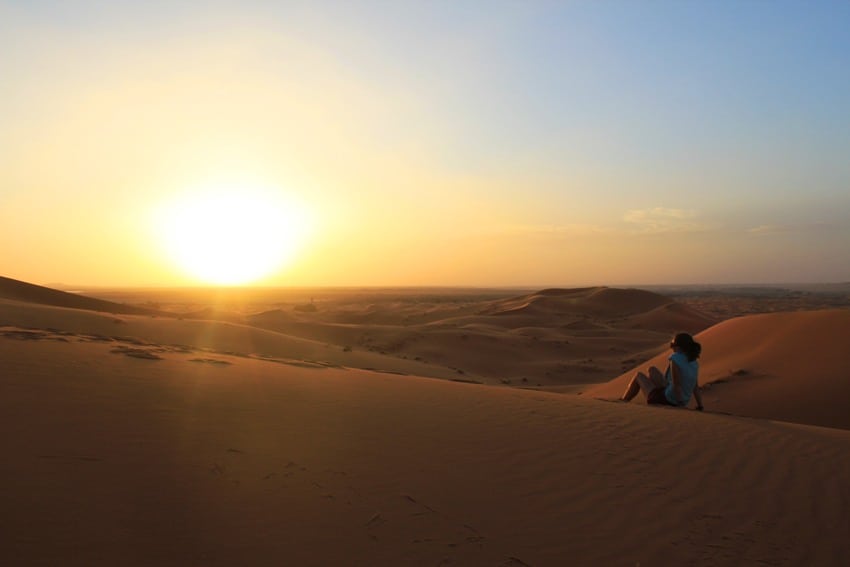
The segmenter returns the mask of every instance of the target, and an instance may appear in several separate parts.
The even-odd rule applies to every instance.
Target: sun
[[[189,192],[165,204],[158,215],[158,232],[166,252],[180,269],[201,282],[218,285],[237,285],[251,283],[269,275],[289,263],[303,245],[306,236],[307,216],[303,207],[285,199],[279,191],[236,186],[231,188],[210,188]]]

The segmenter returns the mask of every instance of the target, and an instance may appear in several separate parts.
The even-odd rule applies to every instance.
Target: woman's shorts
[[[654,389],[648,394],[647,399],[647,404],[651,404],[668,405],[673,406],[666,397],[665,392],[666,388],[662,387]]]

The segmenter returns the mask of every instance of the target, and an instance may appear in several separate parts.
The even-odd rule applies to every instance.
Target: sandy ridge
[[[0,299],[4,299],[62,307],[88,310],[118,314],[155,315],[165,316],[170,314],[160,311],[131,305],[127,305],[66,292],[0,276]]]

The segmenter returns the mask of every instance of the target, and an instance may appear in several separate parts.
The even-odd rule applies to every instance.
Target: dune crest
[[[173,315],[161,311],[117,303],[62,291],[5,277],[0,276],[0,299],[16,301],[61,307],[122,314],[151,315]]]
[[[484,315],[520,314],[529,312],[539,314],[566,314],[602,316],[624,316],[647,311],[674,302],[670,298],[648,291],[633,289],[621,289],[605,287],[565,289],[550,288],[528,295],[494,302],[480,313]]]
[[[479,315],[518,320],[536,318],[541,324],[562,325],[580,328],[576,321],[592,321],[591,326],[597,327],[601,324],[619,328],[641,328],[669,332],[676,329],[701,330],[717,322],[711,317],[695,309],[679,303],[670,298],[653,292],[636,289],[623,289],[604,287],[569,289],[547,289],[528,295],[493,302],[480,311]]]

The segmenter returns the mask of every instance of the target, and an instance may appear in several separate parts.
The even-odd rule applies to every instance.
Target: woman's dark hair
[[[686,333],[678,333],[670,344],[681,348],[688,358],[689,361],[693,361],[700,357],[701,351],[701,347],[700,343],[696,342],[690,334]]]

